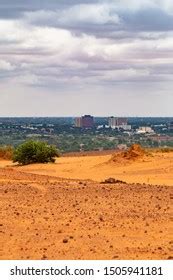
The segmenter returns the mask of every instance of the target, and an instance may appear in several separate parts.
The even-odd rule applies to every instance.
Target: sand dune
[[[62,157],[57,159],[56,164],[42,165],[37,164],[28,166],[20,167],[17,169],[27,172],[36,173],[34,174],[51,175],[65,178],[76,179],[89,179],[97,181],[101,181],[109,177],[114,177],[117,179],[125,181],[129,183],[142,183],[158,185],[166,185],[173,186],[173,153],[153,153],[152,156],[141,158],[135,161],[111,162],[112,154],[108,155],[98,156],[66,157]]]
[[[82,157],[64,157],[57,159],[57,164],[37,165],[19,167],[13,166],[3,167],[12,163],[8,162],[1,162],[0,169],[0,240],[1,246],[0,259],[130,259],[171,259],[173,242],[171,230],[172,201],[173,197],[172,162],[173,154],[158,154],[153,157],[149,158],[147,162],[137,161],[121,166],[110,162],[111,155]],[[99,182],[109,177],[113,177],[124,180],[129,183],[109,184],[103,184]],[[138,184],[133,182],[146,182],[146,184]],[[157,185],[150,185],[149,182]]]

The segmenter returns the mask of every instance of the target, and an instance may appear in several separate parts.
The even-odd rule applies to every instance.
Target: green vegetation
[[[169,123],[173,122],[173,118],[129,118],[129,123],[132,127],[132,130],[128,132],[122,130],[112,129],[107,127],[108,122],[108,118],[99,118],[95,117],[95,126],[91,129],[74,128],[74,118],[0,118],[0,145],[4,146],[11,145],[16,148],[21,144],[29,140],[40,141],[46,142],[50,145],[55,145],[62,154],[72,152],[95,151],[110,150],[117,149],[120,143],[129,147],[134,143],[139,143],[141,146],[149,148],[158,148],[173,147],[173,129],[170,129]],[[155,134],[136,134],[136,130],[141,126],[150,126],[155,132]]]
[[[58,152],[55,146],[49,145],[46,143],[41,141],[37,141],[32,140],[25,142],[17,147],[14,151],[13,160],[13,162],[17,162],[20,164],[25,165],[33,163],[42,163],[55,162],[55,157],[59,156]]]
[[[11,160],[13,156],[13,153],[14,151],[12,146],[4,146],[0,147],[0,159]]]

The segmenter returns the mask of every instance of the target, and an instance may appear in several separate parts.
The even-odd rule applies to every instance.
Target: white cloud
[[[11,71],[15,69],[15,66],[13,65],[9,62],[4,60],[0,60],[0,71]]]
[[[26,30],[27,32],[26,28],[20,20],[0,20],[0,45],[1,47],[1,42],[5,41],[7,43],[17,43],[25,39],[27,35]],[[32,31],[32,27],[30,27],[31,29]]]
[[[46,23],[49,25],[50,23],[55,25],[60,24],[64,25],[83,24],[100,24],[98,25],[110,23],[118,24],[120,23],[120,19],[113,9],[112,5],[104,4],[79,4],[63,10],[58,10],[54,11],[48,10],[49,11],[41,10],[32,12],[28,12],[24,14],[24,19],[31,23]]]
[[[98,24],[114,23],[116,24],[120,23],[120,19],[118,15],[113,11],[112,10],[112,6],[111,6],[107,4],[87,4],[89,5],[84,4],[80,4],[63,11],[60,17],[60,22],[65,23],[79,23]]]

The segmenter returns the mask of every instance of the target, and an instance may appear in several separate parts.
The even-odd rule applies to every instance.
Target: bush
[[[0,147],[0,159],[11,160],[13,156],[13,151],[14,151],[12,146],[2,146],[4,147]]]
[[[47,143],[39,141],[35,141],[31,140],[26,142],[25,142],[17,147],[15,151],[14,152],[13,158],[13,162],[17,162],[20,164],[25,165],[35,163],[42,163],[55,162],[55,157],[59,156],[58,152],[55,146],[49,145]]]

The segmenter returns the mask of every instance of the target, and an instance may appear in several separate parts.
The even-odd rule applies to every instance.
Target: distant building
[[[170,122],[169,125],[169,130],[173,130],[173,122]]]
[[[131,130],[132,128],[132,126],[127,124],[128,125],[120,125],[119,128],[122,128],[124,130]]]
[[[112,128],[116,126],[116,122],[117,118],[113,117],[110,117],[108,120],[108,126]]]
[[[123,126],[124,124],[124,126],[128,124],[128,119],[126,118],[117,118],[117,126]]]
[[[94,120],[93,116],[89,115],[85,115],[83,116],[82,117],[82,127],[85,128],[92,128],[94,125]]]
[[[81,117],[77,117],[76,119],[75,117],[75,127],[82,127],[82,118]]]
[[[84,115],[84,116],[76,118],[75,121],[75,125],[76,127],[87,128],[92,128],[94,125],[94,117],[90,115]]]
[[[121,128],[125,130],[131,130],[131,125],[128,125],[128,119],[126,118],[122,118],[110,117],[108,120],[108,126],[114,129],[116,128],[119,129]]]
[[[140,134],[150,133],[154,133],[154,130],[150,127],[139,127],[139,129],[137,129],[137,133]]]

